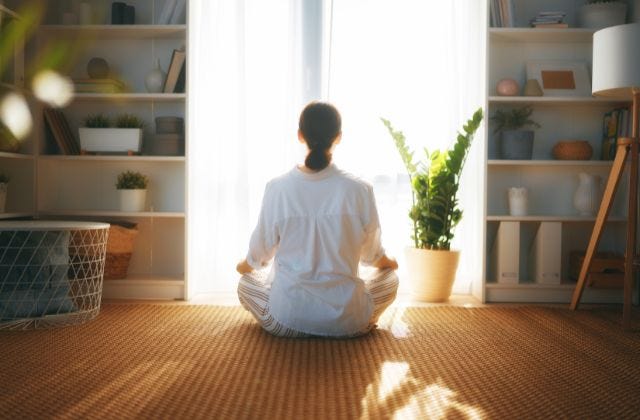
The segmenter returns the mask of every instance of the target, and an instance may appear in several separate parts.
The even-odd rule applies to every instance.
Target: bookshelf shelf
[[[495,43],[500,42],[535,43],[546,43],[557,44],[558,42],[585,43],[591,43],[595,29],[583,28],[549,29],[545,28],[489,28],[489,35],[490,41]]]
[[[540,159],[532,160],[517,160],[495,159],[491,159],[487,161],[488,166],[503,167],[542,167],[546,166],[551,167],[612,167],[612,161],[592,160],[550,160]]]
[[[586,216],[564,215],[535,215],[521,216],[499,215],[490,215],[485,218],[490,222],[516,221],[525,222],[552,222],[575,223],[591,223],[595,222],[595,217]],[[625,217],[610,217],[607,221],[621,223],[627,222]]]
[[[178,102],[186,100],[186,93],[125,93],[111,94],[89,93],[78,93],[74,95],[74,101],[102,101],[121,102],[136,101],[143,102],[147,101],[162,102]]]
[[[81,34],[84,37],[99,40],[142,39],[167,39],[172,38],[181,39],[186,36],[186,25],[149,25],[137,24],[135,25],[44,25],[40,27],[41,33],[59,37],[71,37],[75,38]]]
[[[159,211],[137,212],[124,212],[113,210],[57,210],[53,211],[49,210],[42,210],[39,212],[41,215],[56,216],[87,217],[115,217],[138,218],[174,218],[181,219],[185,218],[185,212],[163,212]]]
[[[136,155],[132,156],[120,155],[41,155],[38,159],[45,161],[70,161],[85,162],[89,161],[118,162],[125,162],[129,163],[136,162],[185,162],[186,160],[184,156],[150,156],[142,155],[140,156]]]
[[[525,104],[546,105],[569,105],[573,106],[578,105],[588,105],[586,106],[599,105],[616,106],[629,103],[628,101],[623,99],[596,97],[544,97],[508,96],[490,96],[488,99],[490,104],[506,104],[521,105]]]
[[[29,160],[33,160],[35,159],[34,155],[30,154],[15,153],[5,152],[0,152],[0,158],[9,159],[18,159]]]

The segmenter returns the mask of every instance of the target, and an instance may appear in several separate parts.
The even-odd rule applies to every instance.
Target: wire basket
[[[0,329],[29,329],[71,325],[82,323],[94,318],[99,313],[101,301],[106,248],[109,225],[101,223],[69,222],[40,222],[1,222],[0,227]]]

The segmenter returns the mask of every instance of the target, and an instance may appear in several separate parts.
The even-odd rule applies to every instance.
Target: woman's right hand
[[[379,269],[389,269],[396,270],[398,269],[398,265],[397,261],[393,258],[388,257],[384,255],[377,260],[377,261],[372,264],[375,267]]]

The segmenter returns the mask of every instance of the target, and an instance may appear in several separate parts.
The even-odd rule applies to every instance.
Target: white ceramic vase
[[[166,74],[161,68],[159,59],[156,59],[156,64],[153,70],[148,73],[145,78],[145,87],[149,93],[160,93],[163,91]]]
[[[508,189],[509,207],[509,211],[510,215],[515,216],[524,216],[528,214],[528,192],[526,188],[520,187],[512,187]]]
[[[579,180],[578,187],[574,193],[573,202],[574,206],[581,216],[592,216],[597,213],[600,202],[600,177],[596,175],[593,175],[583,172],[578,174]]]
[[[147,189],[119,189],[120,199],[120,211],[125,212],[141,212],[145,211]]]

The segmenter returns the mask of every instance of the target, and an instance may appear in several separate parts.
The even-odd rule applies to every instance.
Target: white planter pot
[[[81,127],[79,130],[80,146],[83,151],[92,152],[115,153],[130,152],[140,152],[142,143],[142,129],[138,128],[91,128]]]
[[[2,213],[5,211],[6,199],[8,188],[8,183],[0,183],[0,213]]]
[[[119,189],[120,199],[120,210],[124,212],[141,212],[145,211],[147,189]]]
[[[580,12],[580,23],[582,28],[589,28],[600,29],[612,26],[620,25],[625,23],[626,19],[627,4],[620,2],[613,2],[611,3],[604,3],[586,4],[581,7]]]
[[[405,249],[405,253],[411,294],[418,300],[428,302],[444,302],[448,300],[450,296],[458,265],[460,251],[454,251],[428,250],[409,247]]]

